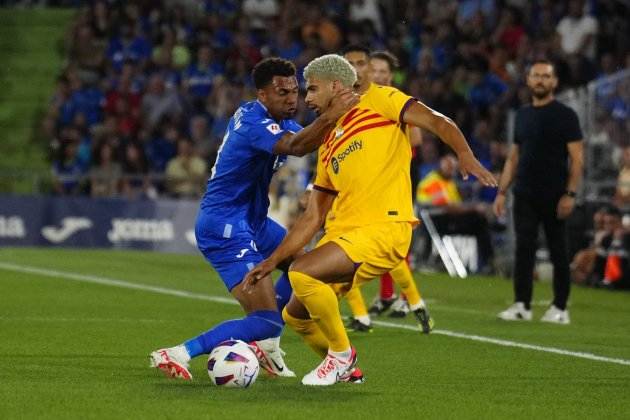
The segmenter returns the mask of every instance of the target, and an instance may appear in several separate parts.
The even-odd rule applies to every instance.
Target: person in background
[[[207,173],[207,164],[194,151],[194,147],[190,139],[183,137],[177,141],[177,155],[168,162],[165,173],[166,179],[167,190],[170,195],[176,198],[198,198],[203,191]]]
[[[583,167],[583,138],[577,115],[573,110],[555,99],[554,94],[558,81],[553,64],[546,60],[536,60],[529,68],[527,74],[527,84],[532,96],[532,103],[519,108],[516,116],[514,137],[515,141],[510,151],[500,178],[499,189],[494,204],[495,214],[499,217],[504,214],[506,194],[514,180],[513,194],[514,198],[513,211],[516,239],[516,251],[514,273],[514,304],[497,315],[501,319],[511,321],[532,319],[531,302],[533,291],[533,274],[539,226],[543,226],[553,266],[553,284],[554,300],[540,321],[569,325],[570,320],[567,304],[570,291],[570,275],[567,251],[566,220],[574,209],[576,194],[582,175]]]

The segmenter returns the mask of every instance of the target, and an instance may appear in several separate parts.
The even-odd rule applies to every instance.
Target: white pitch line
[[[184,297],[188,298],[227,304],[238,305],[238,302],[231,298],[212,296],[185,291],[137,283],[97,276],[52,270],[0,262],[0,269],[17,272],[40,275],[50,277],[104,285],[139,290],[148,291],[161,294]]]
[[[0,262],[0,269],[16,272],[39,275],[56,278],[130,289],[147,291],[155,293],[201,300],[234,305],[239,305],[234,299],[201,294],[180,290],[130,282],[98,276],[80,274]],[[596,355],[591,353],[571,351],[553,347],[534,345],[506,340],[455,332],[447,330],[436,329],[431,332],[434,334],[465,339],[507,347],[511,347],[556,354],[597,361],[630,366],[630,360]],[[391,328],[403,329],[417,332],[419,327],[415,326],[379,321],[372,321],[376,325]]]
[[[447,330],[435,329],[430,334],[444,335],[450,337],[461,338],[481,342],[493,344],[506,347],[512,347],[538,351],[563,355],[586,359],[630,366],[630,360],[606,357],[584,352],[578,352],[552,347],[542,346],[516,342],[508,340],[494,338],[455,332]],[[371,321],[374,325],[418,331],[418,327],[416,326],[398,324],[382,321]]]

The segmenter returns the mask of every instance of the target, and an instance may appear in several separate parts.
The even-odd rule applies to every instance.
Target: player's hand
[[[253,292],[258,281],[269,275],[276,269],[277,263],[269,259],[266,259],[257,265],[250,271],[246,275],[243,281],[243,291],[247,293],[251,293]]]
[[[505,213],[505,204],[506,198],[505,193],[498,193],[493,204],[493,211],[496,217],[502,217]]]
[[[566,219],[572,212],[574,208],[575,204],[575,198],[567,195],[563,195],[560,199],[557,205],[557,215],[558,219]]]
[[[327,110],[325,111],[326,117],[335,122],[342,116],[358,104],[360,100],[360,96],[355,93],[352,89],[345,88],[337,92],[333,97]]]
[[[486,169],[480,163],[471,152],[465,152],[458,155],[460,172],[464,180],[467,180],[470,174],[474,175],[482,185],[490,187],[497,187],[498,183],[495,177]]]

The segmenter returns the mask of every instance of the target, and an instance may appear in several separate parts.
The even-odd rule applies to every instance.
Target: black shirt
[[[514,189],[514,193],[534,196],[557,197],[565,191],[568,175],[568,156],[567,143],[582,140],[582,134],[576,113],[569,107],[553,99],[549,104],[537,107],[530,105],[525,106],[519,109],[516,116],[514,141],[519,147],[519,157]]]

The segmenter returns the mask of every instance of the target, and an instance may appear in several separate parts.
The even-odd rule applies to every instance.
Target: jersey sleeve
[[[580,126],[579,120],[576,113],[570,108],[567,113],[566,117],[561,119],[561,125],[562,123],[561,131],[563,139],[566,143],[583,140],[583,135]]]
[[[300,124],[295,121],[291,120],[286,123],[286,130],[290,131],[291,132],[296,133],[302,130],[303,128]]]
[[[252,148],[272,154],[275,144],[281,139],[283,135],[287,134],[290,131],[282,129],[278,123],[269,119],[259,121],[250,123],[249,132]]]
[[[414,98],[393,87],[380,86],[376,88],[378,93],[374,98],[377,99],[370,104],[375,111],[392,121],[398,122],[402,122],[402,118],[406,110],[415,100]]]
[[[313,183],[313,189],[321,191],[335,195],[338,193],[329,177],[325,165],[322,163],[321,152],[318,157],[315,179]]]

